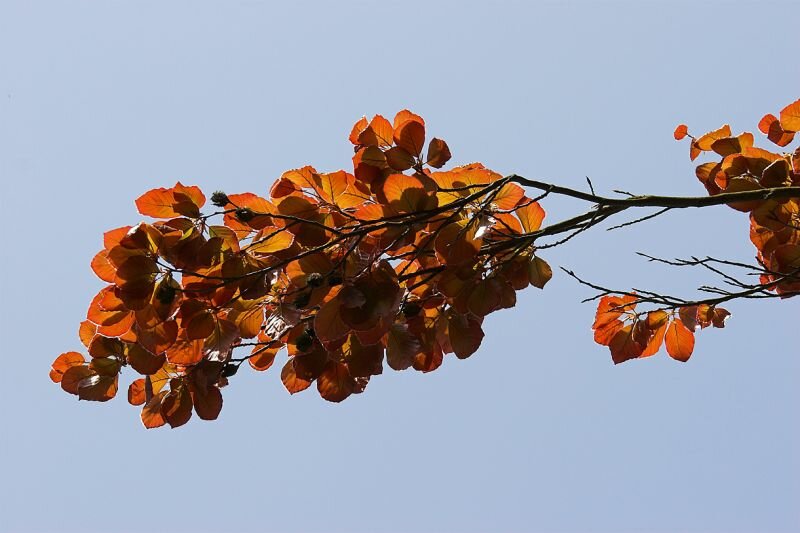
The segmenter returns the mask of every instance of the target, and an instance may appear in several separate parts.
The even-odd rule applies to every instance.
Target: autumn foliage
[[[516,292],[532,285],[543,289],[553,274],[533,243],[546,215],[538,200],[515,182],[476,163],[441,171],[452,155],[443,139],[426,140],[426,124],[422,118],[404,109],[391,122],[380,115],[356,122],[348,138],[354,147],[353,170],[322,173],[309,166],[284,172],[266,195],[213,193],[208,200],[198,187],[181,185],[148,191],[135,201],[140,213],[156,220],[106,231],[102,249],[90,262],[93,270],[106,284],[92,300],[78,334],[89,355],[69,351],[56,358],[49,376],[66,391],[86,400],[107,401],[118,393],[120,373],[126,368],[139,375],[128,386],[128,402],[140,407],[145,427],[181,426],[195,414],[203,420],[217,419],[222,406],[221,390],[245,362],[256,371],[268,370],[282,351],[280,378],[292,394],[314,386],[324,399],[335,402],[364,391],[371,377],[385,369],[429,372],[438,368],[448,353],[464,359],[477,352],[484,335],[482,324],[487,314],[516,305]],[[708,303],[638,312],[635,293],[603,296],[593,325],[595,342],[609,346],[614,363],[655,354],[664,342],[671,357],[686,362],[693,350],[696,329],[724,326],[728,311]],[[753,147],[753,134],[732,135],[726,127],[691,140],[691,157],[712,151],[723,159],[699,166],[697,175],[710,194],[800,183],[798,152],[791,156]],[[731,205],[751,215],[751,236],[761,264],[772,273],[760,280],[774,291],[798,291],[800,285],[778,274],[800,269],[800,232],[796,223],[800,207],[796,198]],[[800,100],[758,124],[774,143],[784,147],[800,128]],[[679,125],[674,138],[687,137],[689,129]]]

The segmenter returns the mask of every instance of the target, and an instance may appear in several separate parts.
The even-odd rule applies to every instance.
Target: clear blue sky
[[[385,2],[61,2],[4,0],[0,7],[0,195],[4,217],[1,290],[4,373],[0,414],[0,531],[5,532],[716,532],[787,532],[800,530],[800,365],[797,330],[800,301],[735,303],[728,330],[702,332],[692,361],[682,365],[663,356],[613,367],[607,350],[591,342],[592,305],[578,303],[590,293],[559,274],[545,290],[521,293],[518,307],[491,315],[481,351],[466,362],[451,358],[434,374],[387,372],[373,380],[365,394],[334,406],[311,391],[289,398],[275,369],[263,374],[243,370],[226,390],[222,418],[213,424],[194,421],[180,430],[145,431],[123,394],[110,404],[79,403],[48,381],[47,372],[55,355],[80,346],[76,332],[92,296],[101,286],[88,267],[104,230],[139,221],[132,200],[145,190],[181,181],[212,190],[265,192],[283,170],[310,163],[325,171],[349,167],[352,150],[345,137],[358,117],[409,108],[425,116],[430,132],[449,141],[456,164],[479,160],[498,170],[583,187],[587,174],[602,193],[613,189],[687,195],[702,194],[684,144],[672,141],[672,128],[681,121],[700,133],[730,121],[734,130],[754,130],[759,118],[800,97],[797,2],[461,3]],[[548,260],[615,287],[640,286],[687,294],[711,277],[647,264],[633,255],[636,249],[669,257],[707,254],[752,261],[745,215],[721,207],[676,213],[621,232],[595,231],[545,255]],[[581,205],[558,200],[544,204],[551,221],[567,216]]]

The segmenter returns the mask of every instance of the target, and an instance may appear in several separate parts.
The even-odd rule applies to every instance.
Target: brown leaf
[[[324,370],[317,379],[317,386],[319,394],[326,400],[332,402],[341,402],[356,391],[357,387],[356,380],[349,373],[346,365],[333,361],[329,361]]]

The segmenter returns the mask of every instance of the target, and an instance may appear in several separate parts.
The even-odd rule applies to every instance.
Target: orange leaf
[[[780,124],[783,129],[788,132],[796,132],[800,131],[800,99],[799,99],[785,107],[780,111]]]
[[[699,138],[694,143],[699,150],[708,151],[712,149],[712,145],[716,140],[731,136],[731,131],[730,126],[726,124],[717,130],[707,133]]]
[[[391,146],[393,135],[393,127],[382,115],[375,115],[366,128],[358,135],[357,144],[363,146],[375,146],[386,147]]]
[[[508,183],[503,186],[494,198],[492,202],[497,209],[506,210],[510,210],[517,206],[524,197],[524,190],[518,185],[514,183]]]
[[[449,147],[445,141],[434,137],[429,143],[427,155],[427,164],[435,168],[440,168],[446,164],[452,157]]]
[[[406,109],[405,109],[398,112],[395,116],[393,120],[393,125],[394,129],[399,128],[405,122],[410,120],[418,122],[424,126],[425,122],[422,117]]]
[[[635,340],[634,338],[632,325],[626,325],[616,332],[610,342],[609,346],[614,364],[619,364],[628,360],[639,357],[643,353],[644,347]]]
[[[402,174],[391,174],[386,179],[383,186],[383,191],[385,196],[393,209],[398,213],[412,213],[429,209],[436,207],[436,197],[428,194],[420,180],[415,177]]]
[[[353,127],[349,136],[349,139],[352,144],[357,145],[359,144],[359,137],[362,132],[367,128],[368,122],[365,116],[364,116],[355,123]]]
[[[271,367],[279,348],[279,346],[271,347],[255,346],[252,355],[248,359],[250,366],[255,370],[260,371],[264,371]]]
[[[79,329],[79,337],[83,345],[88,348],[91,341],[97,332],[97,326],[87,319],[81,322]]]
[[[787,145],[794,139],[794,133],[784,130],[778,118],[771,114],[766,114],[761,120],[758,126],[760,131],[767,135],[768,139],[775,144],[782,147]]]
[[[252,243],[247,247],[247,251],[254,254],[266,255],[285,250],[291,246],[294,240],[294,235],[283,228],[271,227],[267,227],[259,231],[259,232],[253,239]]]
[[[108,260],[108,254],[106,250],[102,250],[94,256],[91,262],[91,268],[100,279],[109,283],[113,283],[115,279],[116,269],[112,263]]]
[[[317,190],[321,197],[327,202],[335,205],[342,209],[347,209],[359,205],[364,200],[352,194],[346,192],[353,187],[354,177],[344,171],[340,171],[324,174],[318,174],[317,179],[318,186]]]
[[[311,385],[312,381],[302,379],[297,376],[295,372],[293,359],[290,359],[284,366],[281,373],[281,380],[287,390],[291,395],[306,389]]]
[[[685,138],[688,134],[688,127],[684,124],[679,124],[674,131],[674,139],[679,141]]]
[[[84,365],[86,361],[83,355],[77,352],[66,352],[57,357],[53,363],[49,376],[54,383],[58,383],[62,381],[62,378],[65,372],[72,367]]]
[[[646,322],[649,329],[653,332],[651,337],[640,356],[641,357],[647,357],[653,355],[658,352],[663,342],[668,322],[668,314],[663,311],[653,311],[648,313]]]
[[[530,233],[538,230],[545,216],[545,212],[538,202],[530,202],[518,208],[514,212],[520,220],[522,226],[526,233]]]
[[[204,339],[199,339],[195,340],[179,339],[166,351],[166,356],[168,361],[173,364],[187,366],[193,365],[199,362],[203,359],[203,353]]]
[[[393,169],[399,171],[403,171],[413,167],[416,161],[414,156],[399,146],[394,146],[385,152],[386,160],[389,166]]]
[[[400,125],[394,132],[394,143],[413,156],[419,157],[424,146],[425,134],[425,128],[423,124],[415,120],[407,120]]]
[[[129,385],[128,394],[128,400],[130,404],[136,406],[144,404],[146,400],[145,389],[145,382],[144,378],[140,378],[135,380]]]
[[[665,336],[667,351],[672,358],[684,362],[688,361],[692,353],[695,342],[694,333],[684,325],[680,319],[675,319],[670,324],[667,329]]]
[[[174,188],[163,188],[153,189],[143,194],[135,201],[137,208],[141,214],[155,218],[172,218],[182,216],[187,216],[193,218],[200,216],[200,208],[205,203],[205,198],[199,188],[195,186],[187,187],[178,182]]]
[[[778,118],[771,114],[765,114],[758,123],[758,127],[761,132],[766,135],[769,133],[772,123],[778,120]]]
[[[744,177],[737,177],[729,180],[725,192],[734,192],[755,191],[763,188],[758,182],[753,179]],[[744,212],[749,212],[758,207],[764,200],[752,200],[754,201],[734,202],[727,204],[731,208]]]
[[[166,421],[161,412],[162,402],[168,391],[161,391],[154,396],[146,403],[141,412],[141,419],[145,427],[149,429],[156,428],[164,425]]]
[[[257,300],[248,300],[238,299],[233,306],[233,310],[228,314],[228,319],[235,323],[239,329],[239,334],[244,338],[251,338],[256,336],[261,331],[261,327],[265,319],[263,306],[261,302]]]
[[[624,312],[633,311],[637,305],[633,302],[637,299],[633,296],[623,295],[621,296],[604,296],[599,301],[595,320],[592,326],[593,329],[601,328],[611,323],[619,318]]]
[[[134,370],[144,375],[151,375],[158,372],[166,361],[166,356],[162,353],[157,355],[152,353],[137,343],[126,346],[126,356],[128,362]]]

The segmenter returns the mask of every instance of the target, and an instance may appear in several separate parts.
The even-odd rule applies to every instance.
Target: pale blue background
[[[613,367],[607,350],[590,339],[594,306],[578,304],[589,292],[559,274],[544,292],[528,289],[515,309],[490,316],[481,352],[465,362],[451,358],[434,374],[388,372],[372,381],[365,395],[333,406],[311,391],[289,398],[275,368],[263,375],[244,370],[225,391],[225,409],[217,423],[192,422],[180,430],[145,431],[123,395],[110,404],[78,403],[46,378],[51,360],[63,351],[81,348],[75,331],[100,283],[88,269],[104,230],[139,221],[132,200],[147,189],[181,180],[213,190],[266,192],[280,171],[309,163],[326,170],[350,167],[349,129],[358,117],[410,108],[427,118],[430,133],[449,141],[456,164],[479,160],[498,170],[583,187],[588,174],[598,189],[702,195],[684,144],[672,141],[672,128],[683,121],[699,134],[730,120],[735,130],[754,130],[759,118],[800,97],[797,2],[468,3],[374,2],[45,2],[4,0],[0,5],[0,181],[2,185],[2,312],[3,366],[0,449],[0,529],[4,532],[346,532],[787,532],[800,530],[800,364],[797,327],[800,301],[735,303],[729,330],[702,332],[693,360],[683,366],[663,356]],[[569,266],[590,279],[623,288],[641,286],[687,294],[711,277],[647,264],[633,254],[636,249],[669,257],[706,254],[751,261],[746,215],[723,207],[678,213],[620,232],[595,231],[544,255],[552,264]],[[571,202],[545,202],[551,222],[584,207]]]

